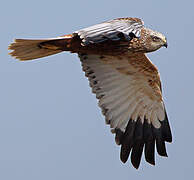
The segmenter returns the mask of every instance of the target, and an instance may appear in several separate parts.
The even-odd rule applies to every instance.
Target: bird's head
[[[167,41],[166,37],[162,34],[158,32],[146,28],[145,31],[145,39],[144,44],[145,42],[146,50],[147,52],[151,52],[156,50],[164,46],[165,47],[167,48]]]

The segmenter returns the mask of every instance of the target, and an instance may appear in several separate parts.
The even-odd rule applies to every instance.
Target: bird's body
[[[145,53],[151,52],[156,50],[163,46],[167,46],[167,42],[165,36],[160,33],[156,32],[144,27],[143,22],[137,18],[119,18],[82,29],[71,34],[52,39],[38,40],[32,40],[18,39],[8,47],[13,51],[9,54],[21,60],[29,60],[43,57],[65,51],[69,51],[73,53],[78,53],[82,64],[83,70],[88,78],[93,92],[99,100],[99,104],[106,119],[106,123],[110,125],[112,132],[116,134],[115,139],[117,144],[121,145],[121,161],[126,162],[131,151],[131,161],[134,167],[138,168],[140,163],[142,152],[144,147],[145,158],[148,163],[155,164],[154,156],[155,142],[158,153],[162,156],[167,156],[165,145],[165,141],[169,142],[173,141],[162,97],[160,77],[157,69],[146,56]]]

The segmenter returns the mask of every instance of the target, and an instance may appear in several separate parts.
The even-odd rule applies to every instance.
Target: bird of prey
[[[82,67],[88,80],[93,92],[99,100],[99,105],[105,118],[106,123],[110,125],[111,132],[115,134],[115,140],[118,145],[121,145],[120,157],[121,161],[125,163],[128,159],[130,154],[132,164],[135,168],[139,167],[143,150],[145,155],[145,160],[149,163],[155,165],[155,146],[159,155],[163,156],[167,156],[165,142],[172,142],[172,136],[162,95],[160,76],[157,69],[148,58],[145,54],[156,50],[162,47],[167,47],[167,41],[164,35],[145,27],[143,21],[138,18],[117,18],[73,32],[73,33],[55,38],[34,40],[30,39],[16,39],[9,47],[11,56],[23,61],[35,59],[51,55],[65,51],[78,54],[81,61]]]

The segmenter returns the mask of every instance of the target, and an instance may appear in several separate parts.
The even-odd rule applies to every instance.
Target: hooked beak
[[[168,46],[167,42],[164,43],[166,44],[162,45],[167,48]]]
[[[167,48],[168,46],[167,39],[165,37],[164,44],[163,46]]]

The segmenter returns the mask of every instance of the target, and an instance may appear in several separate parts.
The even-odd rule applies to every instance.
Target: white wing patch
[[[96,93],[96,96],[99,100],[99,105],[102,110],[102,112],[105,116],[106,122],[108,125],[109,123],[113,133],[115,129],[119,129],[123,132],[125,132],[129,120],[136,122],[139,117],[143,125],[145,119],[150,123],[156,128],[160,128],[161,124],[160,121],[163,121],[165,118],[165,111],[163,101],[154,100],[154,98],[149,96],[147,92],[152,93],[153,89],[149,86],[147,77],[144,76],[134,68],[128,63],[129,60],[125,58],[120,59],[116,57],[95,55],[80,55],[80,57],[85,74],[88,78],[93,92]],[[127,74],[121,72],[123,72],[130,72]]]
[[[82,40],[83,44],[82,42],[83,45],[87,45],[90,43],[99,43],[108,40],[117,41],[121,39],[120,34],[122,34],[125,38],[125,39],[129,41],[134,37],[131,37],[131,32],[135,37],[139,38],[141,33],[140,34],[142,27],[143,29],[143,22],[141,21],[138,22],[134,20],[124,20],[117,19],[113,20],[102,23],[85,28],[74,32],[74,34],[78,34]]]

